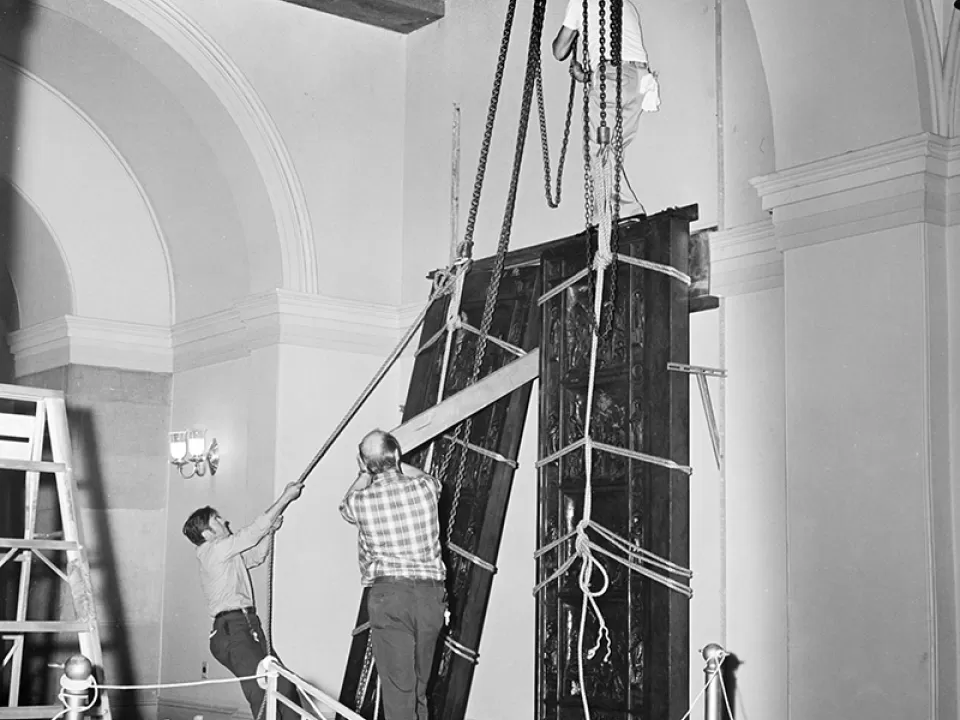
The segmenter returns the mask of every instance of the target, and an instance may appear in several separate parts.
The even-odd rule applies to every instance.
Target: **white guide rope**
[[[612,249],[613,211],[611,204],[615,163],[607,146],[599,155],[595,179],[598,210],[598,245],[592,266],[595,273],[593,319],[585,410],[583,438],[539,461],[538,468],[571,452],[584,448],[584,499],[583,514],[575,529],[535,552],[536,559],[574,538],[575,552],[549,577],[535,587],[534,594],[538,593],[551,582],[562,576],[578,560],[582,561],[577,583],[583,595],[578,637],[578,668],[580,692],[585,720],[591,719],[585,683],[584,658],[591,660],[606,642],[604,661],[608,660],[612,651],[607,624],[596,600],[607,591],[610,584],[608,570],[595,558],[595,553],[603,555],[631,570],[689,598],[693,592],[685,582],[693,576],[689,570],[660,557],[617,535],[592,520],[592,461],[594,449],[609,452],[690,474],[693,470],[672,461],[594,441],[591,436],[601,316],[607,272],[614,260],[620,258],[632,265],[665,274],[688,285],[691,278],[673,268],[614,253]],[[596,642],[585,654],[584,643],[588,608],[592,609],[599,626]],[[590,269],[586,269],[547,293],[539,300],[541,304],[589,274]],[[592,529],[614,549],[601,546],[588,535],[588,529]],[[593,589],[591,583],[595,571],[602,575],[599,589]]]

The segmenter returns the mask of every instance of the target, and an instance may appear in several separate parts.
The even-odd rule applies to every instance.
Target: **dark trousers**
[[[259,619],[255,612],[244,612],[238,610],[222,615],[215,619],[210,640],[210,650],[215,659],[237,677],[257,675],[257,666],[267,654],[266,639]],[[241,681],[241,687],[255,719],[257,718],[266,693],[255,680]],[[278,691],[300,707],[299,695],[296,688],[287,678],[279,677],[278,682]],[[278,700],[278,716],[286,720],[299,720],[299,715]]]
[[[445,590],[442,582],[399,578],[378,578],[370,589],[368,603],[373,655],[381,683],[382,701],[386,720],[428,720],[427,689],[439,636],[444,621],[445,603]]]

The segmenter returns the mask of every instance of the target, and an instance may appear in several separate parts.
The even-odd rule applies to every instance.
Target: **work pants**
[[[607,161],[614,163],[613,147],[616,119],[616,67],[608,63],[605,66],[605,103],[601,103],[599,81],[596,75],[596,67],[589,89],[589,106],[591,169],[594,175],[594,187],[595,209],[598,214],[603,203],[612,201],[612,196],[604,196],[596,177],[602,158],[603,147],[597,143],[597,130],[599,126],[601,107],[606,109],[606,125],[610,130],[610,150]],[[650,72],[643,63],[625,62],[622,66],[621,78],[622,114],[622,146],[625,159],[627,149],[637,134],[642,108],[643,95],[640,90],[641,79]],[[644,208],[632,190],[623,167],[621,171],[619,199],[620,203],[619,216],[624,218],[644,212]]]
[[[427,690],[438,640],[444,621],[445,605],[445,589],[441,581],[394,578],[378,578],[370,589],[368,597],[368,608],[373,655],[381,682],[382,701],[386,720],[428,720]]]
[[[253,676],[257,674],[258,665],[267,655],[266,641],[260,621],[256,613],[237,610],[219,616],[215,619],[210,639],[210,650],[215,659],[237,677]],[[240,685],[255,720],[256,720],[266,693],[259,685],[257,680],[243,680]],[[279,677],[278,682],[278,691],[299,706],[300,702],[297,688],[287,678]],[[278,716],[285,720],[299,720],[300,715],[284,705],[281,701],[277,701],[278,709]]]

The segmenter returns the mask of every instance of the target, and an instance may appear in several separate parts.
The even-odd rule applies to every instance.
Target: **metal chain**
[[[602,131],[607,127],[606,120],[606,58],[605,47],[606,43],[605,32],[606,27],[605,10],[605,4],[604,0],[599,0],[598,5],[598,26],[597,30],[598,42],[598,66],[597,70],[599,86],[599,90],[600,108],[598,130],[598,144],[603,135]]]
[[[616,0],[610,2],[610,62],[616,69],[615,107],[614,128],[609,140],[614,153],[614,186],[612,196],[613,215],[612,219],[611,246],[614,255],[609,276],[609,297],[603,305],[599,317],[592,317],[592,322],[603,339],[613,331],[613,314],[615,309],[617,290],[617,266],[616,255],[618,247],[621,175],[623,162],[622,56],[622,3]],[[606,0],[599,0],[598,5],[599,26],[597,30],[599,39],[600,55],[598,73],[600,108],[600,120],[598,124],[596,141],[599,147],[606,125],[606,63],[604,59],[606,42]],[[588,207],[586,251],[588,267],[593,261],[590,240],[590,221],[592,217]],[[589,135],[587,94],[585,89],[584,135],[586,146]],[[585,186],[589,183],[591,198],[594,191],[594,181],[590,170],[585,168]],[[588,284],[591,296],[597,291],[594,275],[588,274]],[[584,28],[587,21],[587,0],[583,2]],[[584,32],[584,48],[587,46],[586,32]],[[593,315],[592,303],[588,313]],[[591,205],[595,211],[595,200]],[[587,149],[585,158],[590,154]]]
[[[534,0],[533,15],[528,50],[528,55],[521,106],[520,119],[508,194],[498,245],[490,282],[487,290],[477,346],[475,351],[471,385],[478,381],[485,356],[488,335],[491,329],[504,269],[516,204],[522,160],[528,129],[536,75],[536,64],[540,51],[546,0]],[[447,530],[447,540],[449,545],[456,519],[466,472],[466,446],[452,441],[448,446],[448,454],[458,445],[461,450]],[[454,433],[454,438],[468,440],[472,429],[472,418],[468,418]]]
[[[597,77],[589,76],[590,84],[595,81],[599,83],[599,121],[594,139],[590,137],[589,102],[590,88],[585,84],[584,95],[585,188],[588,188],[589,198],[586,222],[587,226],[585,241],[586,264],[588,268],[592,266],[594,252],[592,251],[590,239],[591,235],[590,228],[593,221],[597,219],[598,248],[600,227],[596,215],[598,211],[595,194],[596,188],[589,156],[591,143],[595,141],[600,148],[601,128],[606,128],[606,112],[605,108],[606,88],[604,49],[605,9],[603,0],[598,1],[598,25],[597,29],[599,50]],[[583,50],[585,58],[588,57],[588,0],[582,1],[583,28]],[[602,308],[600,317],[595,317],[593,301],[587,309],[591,324],[599,334],[602,329]],[[587,273],[587,284],[591,298],[597,291],[594,273]],[[598,163],[596,167],[600,167],[598,151]]]
[[[571,74],[570,87],[563,134],[563,138],[558,163],[555,193],[551,192],[551,170],[542,78],[542,64],[538,53],[536,63],[536,88],[543,162],[545,195],[548,206],[552,208],[558,208],[561,200],[562,176],[569,142],[576,89],[576,80]],[[576,58],[575,48],[571,62],[575,62]]]
[[[589,88],[592,81],[588,44],[588,0],[582,0],[582,30],[581,34],[582,46],[583,70],[586,79],[583,84],[583,103],[582,112],[583,130],[584,182],[584,207],[586,231],[589,239],[589,228],[595,217],[594,186],[592,171],[589,107],[590,97]],[[588,238],[587,247],[587,262],[590,263],[589,244]]]
[[[501,41],[491,96],[488,109],[478,165],[466,226],[464,239],[457,251],[458,257],[472,257],[473,240],[483,185],[497,112],[498,104],[516,9],[517,0],[509,0]]]
[[[607,323],[602,334],[604,338],[614,330],[614,317],[618,288],[617,283],[618,277],[617,256],[619,239],[620,196],[623,155],[622,137],[623,131],[622,78],[622,13],[623,9],[622,0],[610,0],[610,27],[611,61],[616,69],[615,112],[613,138],[614,162],[613,215],[611,229],[611,247],[613,258],[609,274],[609,299],[605,306],[608,310],[607,315]]]

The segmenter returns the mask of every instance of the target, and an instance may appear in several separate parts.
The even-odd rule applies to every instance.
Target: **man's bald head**
[[[388,433],[381,430],[374,430],[366,435],[360,442],[359,449],[361,461],[370,473],[377,474],[389,470],[399,470],[401,453],[399,444],[395,437]]]

